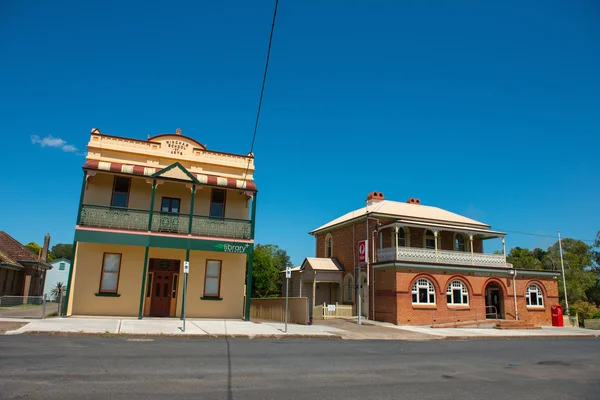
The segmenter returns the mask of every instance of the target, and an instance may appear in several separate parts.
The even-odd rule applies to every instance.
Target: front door
[[[502,293],[502,289],[495,283],[490,283],[485,290],[486,316],[487,319],[503,318],[502,300],[503,298]]]
[[[169,316],[170,312],[171,297],[173,285],[173,277],[174,273],[169,271],[158,271],[154,271],[154,278],[152,283],[153,287],[152,288],[150,312],[150,316],[163,317]]]

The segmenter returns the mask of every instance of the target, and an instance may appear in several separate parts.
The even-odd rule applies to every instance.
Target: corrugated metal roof
[[[364,216],[368,213],[389,215],[393,217],[409,219],[415,219],[422,222],[423,220],[436,221],[443,223],[464,226],[466,225],[486,229],[491,227],[486,224],[440,208],[431,206],[410,204],[402,202],[387,200],[373,202],[369,205],[350,212],[323,225],[310,232],[312,234],[330,227]]]

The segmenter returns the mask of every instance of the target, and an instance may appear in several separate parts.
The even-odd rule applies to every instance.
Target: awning
[[[506,234],[502,232],[479,228],[464,226],[460,226],[440,224],[431,224],[406,220],[399,220],[394,222],[383,225],[378,229],[381,229],[394,226],[394,225],[411,227],[420,227],[429,229],[434,230],[438,230],[460,232],[470,233],[485,237],[491,238],[498,237],[502,237]]]
[[[87,170],[93,170],[108,171],[118,173],[122,173],[149,177],[162,170],[164,168],[155,168],[143,166],[110,162],[106,162],[95,160],[87,160],[84,165],[83,168]],[[223,177],[212,175],[192,173],[190,171],[190,174],[197,178],[200,183],[205,185],[218,186],[234,189],[247,190],[255,191],[257,188],[254,182],[249,180],[241,180],[233,178]]]

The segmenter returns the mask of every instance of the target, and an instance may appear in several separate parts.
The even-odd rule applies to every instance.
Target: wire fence
[[[45,296],[0,296],[0,318],[14,318],[37,319],[41,319],[53,316],[58,316],[63,297],[62,294],[53,299],[49,299]]]

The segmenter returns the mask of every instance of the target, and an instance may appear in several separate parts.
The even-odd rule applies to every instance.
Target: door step
[[[500,321],[493,327],[496,329],[541,329],[541,327],[537,326],[536,326],[532,323],[521,321],[509,320],[511,321]]]
[[[447,328],[470,327],[492,327],[496,324],[500,322],[500,320],[494,319],[486,319],[488,320],[468,321],[460,321],[456,322],[446,323],[433,324],[430,328]]]

